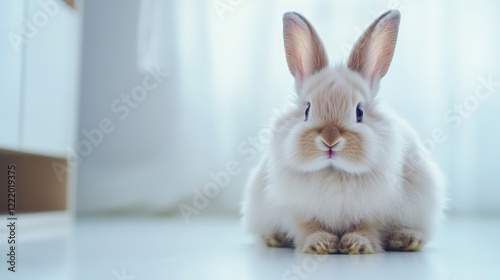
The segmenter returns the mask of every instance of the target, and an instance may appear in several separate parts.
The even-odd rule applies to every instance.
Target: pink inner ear
[[[307,28],[307,25],[293,21],[291,29],[293,34],[293,39],[292,45],[293,44],[292,50],[293,54],[293,59],[292,63],[295,69],[295,78],[304,79],[306,75],[308,69],[306,64],[308,63],[306,56],[311,50],[308,40],[310,40],[310,35],[306,28]]]
[[[305,75],[305,71],[304,67],[303,62],[300,56],[296,55],[298,56],[295,56],[296,64],[296,73],[295,78],[299,78],[302,80],[304,79]]]
[[[301,20],[294,13],[290,13],[285,15],[284,20],[284,41],[285,45],[287,62],[291,73],[296,79],[298,78],[302,79],[304,74],[304,68],[303,68],[299,50],[299,43],[301,35],[304,31],[302,26],[301,28],[297,22]]]
[[[388,71],[390,64],[392,60],[395,48],[397,37],[397,33],[399,21],[395,22],[392,18],[384,22],[380,30],[372,40],[370,48],[370,52],[369,56],[374,60],[370,62],[373,64],[369,72],[369,75],[371,80],[384,77]]]

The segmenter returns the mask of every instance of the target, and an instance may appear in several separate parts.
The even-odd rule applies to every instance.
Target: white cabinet
[[[76,139],[78,89],[79,83],[81,28],[81,13],[60,0],[31,0],[27,1],[11,0],[1,0],[0,6],[0,149],[5,149],[54,156],[66,157],[68,146],[73,147]]]
[[[64,157],[67,153],[67,146],[73,147],[76,139],[77,109],[77,100],[80,54],[80,20],[78,12],[61,1],[52,0],[52,5],[41,6],[39,1],[28,1],[27,15],[43,14],[41,23],[37,26],[36,17],[30,17],[37,30],[29,41],[25,45],[25,58],[23,110],[23,117],[22,138],[20,144],[22,149],[26,151],[46,153]],[[42,19],[47,17],[46,24]]]
[[[0,2],[0,147],[11,149],[19,149],[20,119],[20,110],[22,67],[23,50],[16,48],[16,45],[12,44],[11,39],[17,35],[22,33],[22,25],[24,9],[24,1],[12,0],[4,0]]]
[[[62,173],[61,169],[68,165],[67,154],[68,147],[75,148],[77,134],[78,98],[79,86],[81,31],[81,10],[70,6],[62,0],[0,0],[0,157],[1,169],[13,163],[19,168],[18,202],[18,213],[59,213],[70,218],[73,214],[74,170]],[[2,177],[6,170],[0,171],[0,197],[7,197],[4,192],[7,179]],[[0,216],[6,213],[5,198],[0,203]]]

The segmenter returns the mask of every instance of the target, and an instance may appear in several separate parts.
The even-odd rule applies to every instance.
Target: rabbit
[[[295,79],[295,98],[271,123],[273,134],[256,168],[252,171],[245,188],[241,211],[243,224],[250,233],[271,247],[294,247],[297,252],[316,254],[368,254],[386,251],[418,251],[427,243],[443,215],[445,204],[445,178],[420,141],[416,131],[405,121],[380,100],[379,89],[380,80],[386,75],[395,50],[400,20],[400,11],[389,10],[376,19],[356,42],[348,58],[347,65],[330,66],[323,44],[313,27],[305,17],[295,12],[285,13],[283,17],[286,58],[289,70]]]

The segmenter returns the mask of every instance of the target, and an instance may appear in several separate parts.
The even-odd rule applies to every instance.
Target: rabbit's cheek
[[[346,139],[344,148],[340,151],[340,155],[346,160],[352,163],[360,164],[361,163],[366,163],[365,151],[363,137],[357,132],[350,131],[346,131],[342,136]]]
[[[322,153],[318,149],[316,145],[316,140],[318,136],[318,133],[316,129],[311,129],[306,131],[301,135],[299,143],[298,151],[301,159],[305,161],[313,161],[317,159]]]

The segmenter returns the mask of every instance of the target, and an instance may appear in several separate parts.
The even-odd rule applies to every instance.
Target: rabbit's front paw
[[[360,234],[356,232],[350,232],[343,235],[340,242],[339,251],[345,254],[371,254],[375,252],[372,245],[370,241],[367,237]]]
[[[312,254],[332,254],[337,252],[338,238],[336,235],[327,232],[319,231],[307,236],[304,243],[301,247],[302,252]]]
[[[403,229],[394,231],[390,234],[388,239],[386,243],[386,249],[394,251],[417,251],[421,249],[424,243],[423,237],[422,237],[421,233],[415,230],[407,229]]]

